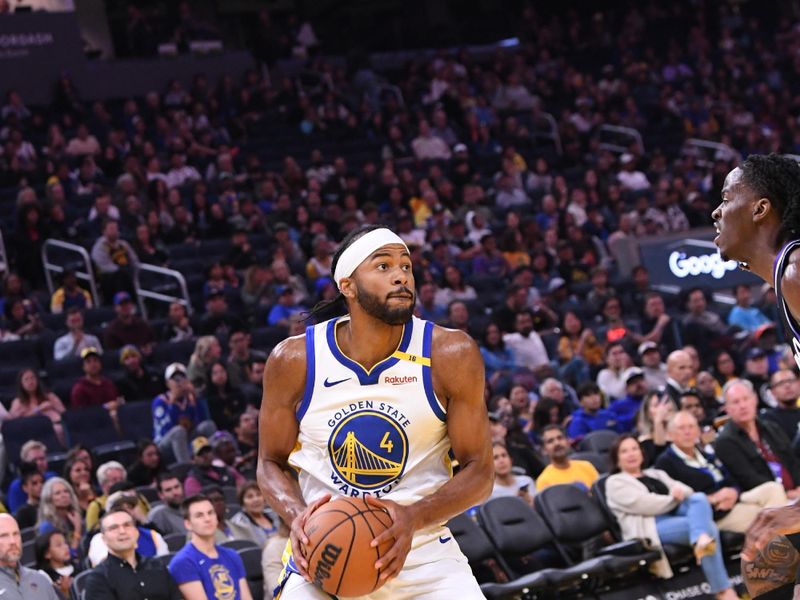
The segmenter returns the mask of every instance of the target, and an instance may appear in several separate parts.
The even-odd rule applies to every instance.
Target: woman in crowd
[[[507,449],[504,443],[494,442],[493,447],[493,455],[495,475],[494,485],[490,497],[494,498],[506,496],[516,496],[522,498],[529,506],[533,507],[533,499],[535,492],[535,485],[533,479],[526,475],[517,475],[512,470],[513,465]]]
[[[83,534],[83,522],[78,498],[71,486],[64,478],[54,477],[45,482],[42,490],[38,513],[37,532],[41,534],[56,530],[63,534],[70,548],[70,553],[73,560],[78,557],[81,538]]]
[[[636,430],[639,436],[638,440],[641,445],[646,465],[652,465],[658,456],[666,449],[668,444],[667,435],[667,425],[669,420],[676,411],[676,407],[674,403],[666,394],[662,394],[656,391],[652,391],[645,396],[637,413]]]
[[[46,391],[43,387],[40,379],[34,369],[24,369],[19,374],[17,380],[17,396],[13,399],[7,418],[27,417],[41,414],[47,417],[52,421],[55,432],[60,442],[65,445],[64,432],[61,421],[61,416],[65,410],[63,403],[54,393]]]
[[[510,350],[505,347],[500,329],[496,323],[490,323],[486,328],[480,348],[480,352],[484,360],[486,375],[486,381],[494,393],[506,394],[510,389],[512,384],[512,374],[515,369],[514,358]]]
[[[68,481],[77,495],[82,514],[84,516],[89,505],[97,496],[96,492],[91,481],[91,467],[84,459],[77,457],[67,458],[63,471],[64,478]]]
[[[221,358],[222,354],[222,349],[220,344],[216,337],[212,335],[202,336],[197,340],[193,354],[191,356],[187,372],[189,379],[199,393],[207,384],[207,375],[211,364]]]
[[[230,430],[238,424],[238,415],[245,410],[246,404],[244,396],[240,389],[234,388],[230,381],[227,368],[224,362],[217,360],[210,367],[207,377],[208,383],[205,390],[205,398],[212,419],[220,429]]]
[[[465,284],[461,271],[454,265],[447,265],[444,271],[444,279],[442,287],[436,292],[434,301],[437,306],[446,308],[453,300],[469,301],[477,298],[476,290],[471,286]]]
[[[149,486],[153,485],[158,475],[166,469],[157,445],[151,439],[141,439],[137,446],[137,455],[136,462],[132,465],[128,471],[127,480],[136,486]]]
[[[242,486],[238,492],[238,500],[242,509],[231,518],[231,522],[244,526],[249,530],[252,538],[263,548],[268,538],[277,532],[276,524],[277,516],[273,522],[273,516],[269,514],[264,498],[257,483],[251,481]]]
[[[559,376],[574,387],[587,380],[600,369],[603,364],[603,350],[592,330],[584,325],[579,316],[573,311],[565,311],[561,326],[561,334],[558,344]]]
[[[738,368],[733,357],[729,352],[722,350],[715,356],[713,364],[713,371],[720,388],[727,382],[738,377]]]
[[[59,600],[70,600],[70,587],[76,571],[70,553],[70,548],[66,541],[64,534],[59,531],[53,530],[37,537],[34,544],[36,563],[36,568],[49,577],[52,582]]]
[[[714,522],[712,508],[705,494],[695,492],[688,486],[673,479],[660,469],[642,469],[644,458],[640,444],[631,434],[622,434],[609,451],[613,470],[606,483],[607,502],[618,521],[625,540],[635,539],[648,540],[653,547],[660,550],[665,543],[691,545],[696,559],[702,568],[712,592],[721,600],[737,600],[738,596],[733,589],[724,564],[718,530]],[[653,567],[655,574],[663,578],[671,578],[673,573],[667,559],[663,552],[661,558]]]

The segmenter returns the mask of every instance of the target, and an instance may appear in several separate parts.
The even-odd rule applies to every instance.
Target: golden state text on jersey
[[[306,331],[307,374],[304,395],[297,409],[299,432],[297,444],[288,461],[298,472],[298,478],[304,499],[309,502],[326,493],[357,497],[369,495],[388,498],[402,503],[413,502],[433,492],[451,477],[450,446],[446,428],[446,414],[433,390],[431,374],[431,340],[434,324],[413,318],[405,324],[398,348],[387,358],[368,369],[346,356],[339,347],[336,338],[336,328],[348,318],[342,317],[309,327]]]

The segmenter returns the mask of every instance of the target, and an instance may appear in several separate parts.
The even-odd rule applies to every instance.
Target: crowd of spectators
[[[147,406],[150,432],[133,464],[97,463],[88,448],[74,447],[61,474],[48,471],[45,447],[31,442],[8,460],[16,468],[5,502],[21,524],[50,537],[44,547],[57,586],[67,563],[87,567],[106,554],[129,556],[114,531],[134,527],[143,557],[165,553],[164,535],[190,532],[206,550],[239,536],[268,549],[264,559],[274,566],[285,527],[267,510],[253,479],[263,362],[276,341],[303,330],[304,310],[337,294],[329,270],[338,240],[359,225],[386,222],[408,243],[414,264],[419,316],[469,333],[478,341],[486,366],[486,398],[492,424],[498,495],[519,495],[531,504],[544,487],[577,481],[587,488],[612,467],[604,456],[587,465],[568,456],[598,429],[634,435],[642,458],[630,473],[654,466],[680,481],[682,465],[718,464],[711,481],[685,482],[722,513],[741,503],[763,506],[798,497],[798,369],[783,348],[773,291],[737,286],[730,311],[699,287],[674,297],[654,290],[639,259],[638,239],[708,225],[723,179],[740,154],[800,151],[800,125],[794,116],[800,31],[786,18],[769,31],[726,5],[684,3],[663,9],[654,3],[617,13],[542,17],[529,7],[521,13],[522,46],[484,56],[465,49],[411,60],[400,70],[348,69],[331,60],[314,59],[302,81],[273,71],[269,82],[256,70],[212,82],[199,73],[187,89],[177,80],[166,90],[111,102],[85,102],[65,74],[49,107],[32,106],[10,89],[0,110],[0,212],[10,263],[2,283],[0,341],[34,346],[40,362],[18,372],[18,381],[4,387],[2,421],[44,414],[65,450],[70,442],[63,415],[81,408],[103,406],[117,429],[125,405]],[[189,281],[189,303],[151,304],[139,315],[134,275],[142,263],[175,268]],[[48,290],[40,250],[49,237],[81,245],[89,252],[99,295],[91,293],[79,269],[67,268]],[[647,149],[632,141],[621,153],[601,148],[596,130],[601,123],[637,128]],[[706,161],[680,147],[688,136],[720,141],[735,151]],[[239,487],[239,514],[227,514],[222,488]],[[554,116],[560,147],[540,135],[546,114]],[[214,515],[211,532],[193,522],[197,506]],[[180,585],[192,570],[183,563],[170,571]],[[695,428],[684,443],[673,434],[685,421]],[[141,487],[152,486],[160,503],[151,509]],[[683,491],[664,507],[670,511],[692,496]],[[207,495],[180,512],[184,496]],[[709,572],[719,590],[726,590],[718,572]],[[769,494],[744,494],[769,483]],[[622,521],[626,507],[610,502]],[[65,543],[71,559],[56,558]],[[738,513],[734,529],[749,518]]]

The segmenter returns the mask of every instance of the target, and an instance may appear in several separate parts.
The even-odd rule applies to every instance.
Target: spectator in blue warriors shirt
[[[600,389],[594,382],[585,382],[578,387],[577,392],[580,408],[574,412],[567,428],[567,434],[571,440],[579,440],[589,433],[596,430],[618,430],[618,422],[615,414],[609,410],[602,407],[602,398]]]
[[[170,563],[169,570],[185,600],[253,600],[246,580],[243,562],[234,550],[214,544],[218,524],[217,515],[212,502],[202,494],[186,498],[182,506],[184,514],[184,525],[190,533],[190,541],[178,552]]]

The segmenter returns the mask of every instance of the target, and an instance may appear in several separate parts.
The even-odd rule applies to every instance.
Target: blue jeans
[[[693,545],[701,534],[705,533],[717,540],[717,551],[712,555],[704,557],[701,561],[701,566],[713,593],[717,593],[731,587],[722,556],[720,539],[718,530],[714,522],[712,509],[705,494],[695,493],[688,496],[673,512],[656,516],[656,525],[659,538],[662,544]]]

